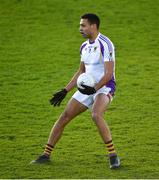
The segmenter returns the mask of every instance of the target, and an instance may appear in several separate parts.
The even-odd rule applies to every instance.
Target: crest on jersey
[[[97,46],[94,47],[94,53],[97,49]]]
[[[110,56],[110,60],[114,59],[113,58],[112,53],[111,51],[109,55]]]

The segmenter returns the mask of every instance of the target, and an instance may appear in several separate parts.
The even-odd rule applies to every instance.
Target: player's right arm
[[[81,61],[79,68],[74,75],[71,80],[67,85],[65,88],[67,91],[68,93],[70,91],[76,86],[78,77],[79,77],[79,75],[85,72],[85,68],[84,63],[85,62]]]
[[[64,89],[62,89],[54,94],[53,95],[53,96],[50,100],[51,105],[56,106],[60,106],[60,105],[62,101],[65,97],[69,91],[70,91],[76,86],[78,77],[80,74],[85,72],[85,69],[84,62],[81,61],[80,66],[76,73],[74,75],[71,80]]]

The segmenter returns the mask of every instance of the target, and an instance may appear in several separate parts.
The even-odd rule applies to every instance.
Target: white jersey
[[[95,41],[91,42],[88,40],[84,42],[81,46],[80,51],[81,57],[81,61],[84,62],[86,72],[93,75],[96,81],[97,82],[101,81],[100,80],[104,75],[104,62],[115,61],[115,55],[114,46],[110,39],[100,33],[99,33]],[[112,79],[106,84],[106,86],[111,88],[113,93],[115,90],[115,63],[114,66],[114,71]]]

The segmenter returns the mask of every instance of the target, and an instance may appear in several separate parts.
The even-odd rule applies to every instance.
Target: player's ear
[[[94,24],[89,25],[92,27],[90,28],[94,28]]]
[[[91,29],[96,29],[96,24],[91,24]]]

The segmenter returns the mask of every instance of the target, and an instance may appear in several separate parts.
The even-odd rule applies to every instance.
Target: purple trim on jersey
[[[111,93],[113,93],[113,95],[116,89],[116,84],[114,76],[113,76],[111,80],[106,84],[106,88],[107,87],[111,88]]]
[[[89,39],[89,44],[92,44],[96,42],[94,41],[90,41]]]
[[[99,42],[102,55],[104,58],[104,46],[100,40],[98,39]]]
[[[81,54],[83,49],[86,45],[88,43],[84,43],[86,44],[81,45],[80,50],[80,54]]]
[[[110,53],[113,52],[113,47],[109,39],[101,35],[100,34],[99,38],[107,43],[108,47],[108,49]]]

